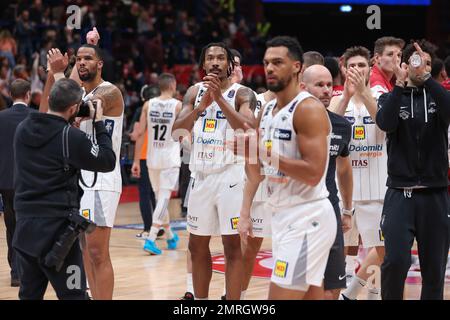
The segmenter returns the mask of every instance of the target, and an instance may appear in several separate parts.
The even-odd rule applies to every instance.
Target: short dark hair
[[[71,79],[64,78],[55,82],[50,92],[48,101],[49,105],[49,110],[57,112],[64,112],[70,107],[80,102],[82,98],[83,94],[83,90],[79,84],[75,81]]]
[[[361,56],[365,58],[370,66],[370,51],[366,48],[362,46],[354,46],[347,49],[346,50],[343,55],[344,65],[346,67],[347,67],[347,63],[350,58],[357,56]]]
[[[89,44],[87,43],[82,45],[78,48],[77,53],[80,48],[90,48],[94,50],[95,51],[95,55],[99,58],[98,59],[103,61],[103,53],[102,49],[95,45]]]
[[[444,63],[441,59],[437,58],[432,62],[431,74],[433,78],[437,77],[444,68]]]
[[[304,66],[305,69],[310,66],[318,64],[320,65],[324,65],[324,58],[322,54],[316,51],[308,51],[303,54]]]
[[[230,49],[225,43],[221,42],[212,42],[214,43],[210,43],[202,48],[200,56],[199,67],[203,68],[205,60],[206,52],[209,48],[214,47],[220,47],[224,49],[226,53],[228,65],[227,76],[230,76],[232,72],[234,69],[235,64],[234,63],[234,56]]]
[[[240,62],[242,62],[242,56],[238,50],[234,49],[230,49],[230,50],[233,55],[233,59],[234,61],[234,57],[238,57]]]
[[[177,81],[174,75],[169,73],[162,73],[158,78],[158,84],[160,91],[163,91],[169,89],[170,84],[171,84]]]
[[[288,54],[292,59],[300,61],[303,65],[304,60],[303,59],[303,50],[297,39],[293,37],[287,36],[277,36],[273,38],[266,42],[266,48],[283,46],[287,48],[288,50]]]
[[[403,49],[405,42],[403,39],[397,38],[390,36],[386,36],[380,38],[375,41],[374,49],[374,53],[380,54],[381,56],[386,46],[397,46],[401,49]]]
[[[409,59],[413,54],[416,50],[414,46],[414,42],[418,43],[418,44],[422,50],[424,52],[428,53],[431,57],[431,62],[433,62],[436,57],[435,53],[437,49],[437,46],[436,46],[430,42],[425,39],[421,39],[419,40],[410,40],[410,42],[405,48],[403,51],[402,60],[404,62],[407,64],[409,63]]]
[[[11,83],[10,87],[10,91],[11,97],[13,100],[25,97],[27,93],[31,91],[31,85],[29,81],[21,79],[16,79]]]
[[[324,60],[324,66],[329,70],[331,74],[333,79],[337,78],[339,76],[340,72],[339,61],[334,57],[325,57]]]
[[[449,57],[448,55],[444,61],[445,69],[446,69],[446,73],[450,76],[450,54]]]

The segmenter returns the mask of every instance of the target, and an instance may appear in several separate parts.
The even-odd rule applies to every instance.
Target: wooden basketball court
[[[177,231],[180,237],[179,248],[174,251],[163,250],[162,256],[151,256],[142,250],[143,241],[134,237],[140,230],[117,228],[113,228],[110,249],[115,275],[115,282],[114,299],[129,300],[177,299],[184,294],[186,285],[186,252],[188,236],[186,231]],[[6,236],[3,215],[0,220],[0,299],[18,299],[18,288],[11,288],[9,269],[6,256]],[[116,226],[142,223],[137,202],[120,204],[116,220]],[[269,279],[253,278],[246,295],[246,299],[266,299],[268,291]],[[214,272],[210,288],[209,299],[219,299],[223,292],[224,280],[223,274]],[[410,285],[406,285],[406,299],[418,299],[420,295],[420,284]],[[211,242],[211,253],[222,253],[222,247],[220,238],[213,238]],[[50,284],[45,299],[56,299],[56,296]],[[262,250],[271,250],[270,238],[263,242]],[[172,215],[176,215],[178,202],[171,201]],[[445,299],[450,299],[450,285],[446,284]],[[165,239],[157,241],[160,248],[165,250],[166,244]],[[365,292],[361,294],[361,298],[365,297]]]

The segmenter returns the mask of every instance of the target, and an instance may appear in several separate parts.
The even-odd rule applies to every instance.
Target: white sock
[[[347,255],[345,259],[346,267],[346,274],[354,275],[355,271],[355,262],[356,256],[353,256]]]
[[[356,299],[360,291],[364,288],[366,284],[366,280],[361,279],[355,275],[351,281],[351,282],[347,288],[342,293],[344,296],[352,300]]]
[[[159,229],[159,228],[152,226],[151,228],[147,239],[148,239],[154,242],[156,240]]]
[[[244,300],[245,299],[246,291],[246,290],[242,291],[241,292],[240,300]]]
[[[168,227],[164,227],[164,229],[166,233],[166,239],[173,239],[174,235],[171,228],[170,227],[169,225]]]
[[[186,291],[192,293],[194,293],[193,282],[193,280],[192,273],[187,273],[186,278]]]
[[[367,300],[379,300],[379,294],[380,290],[377,288],[369,288],[368,291]]]
[[[209,300],[209,298],[208,297],[204,298],[199,298],[195,297],[195,300]]]

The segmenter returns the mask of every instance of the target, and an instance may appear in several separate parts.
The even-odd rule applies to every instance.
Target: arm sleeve
[[[109,172],[114,170],[116,162],[116,156],[112,148],[112,143],[111,138],[107,132],[102,120],[95,122],[95,127],[97,144],[94,144],[85,133],[72,127],[69,132],[69,163],[75,167],[80,169],[99,172]]]
[[[443,120],[447,123],[450,121],[450,93],[437,81],[430,77],[426,82],[425,80],[425,86],[428,90],[430,94],[435,102],[439,112]]]
[[[378,110],[376,116],[376,123],[382,131],[391,132],[397,128],[399,122],[398,117],[400,110],[403,87],[395,86],[392,92],[381,95],[378,100]]]

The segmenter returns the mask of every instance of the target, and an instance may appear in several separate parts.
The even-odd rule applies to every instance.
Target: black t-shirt
[[[328,111],[328,113],[332,126],[332,130],[330,148],[330,157],[329,164],[326,177],[326,185],[329,192],[329,197],[330,202],[334,205],[338,203],[339,199],[337,195],[338,192],[335,179],[336,173],[336,159],[338,156],[343,157],[349,156],[349,151],[348,147],[351,137],[351,125],[348,120],[341,116],[335,113]]]

